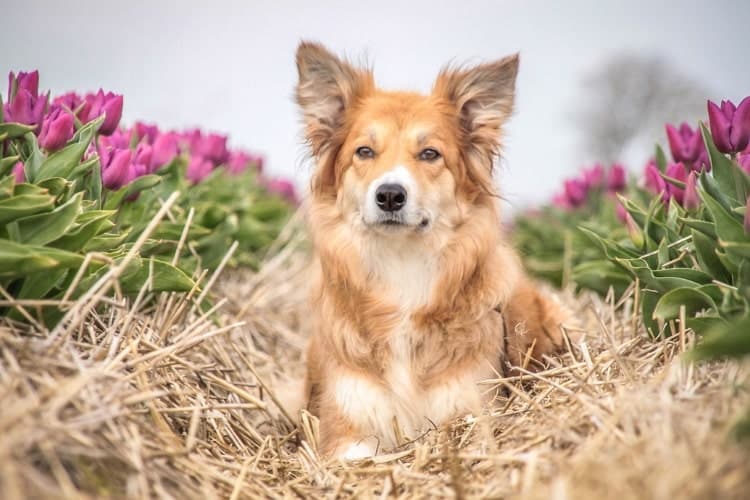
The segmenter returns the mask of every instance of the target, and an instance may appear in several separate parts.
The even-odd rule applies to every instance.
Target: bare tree
[[[587,160],[597,160],[608,162],[627,160],[628,156],[637,152],[639,156],[648,155],[657,139],[664,144],[664,124],[687,122],[694,126],[699,118],[705,115],[706,100],[709,95],[706,89],[659,57],[636,54],[621,54],[593,70],[584,78],[582,98],[576,102],[573,114],[576,125],[582,136],[582,150]]]

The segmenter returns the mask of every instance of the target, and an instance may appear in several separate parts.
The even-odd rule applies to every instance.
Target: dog
[[[545,356],[563,348],[565,311],[554,301],[543,295],[524,273],[519,258],[502,236],[498,197],[493,183],[493,165],[501,151],[501,128],[512,113],[519,60],[518,54],[477,66],[442,69],[430,94],[383,91],[376,86],[371,70],[356,67],[315,42],[301,42],[295,55],[299,78],[295,98],[301,110],[305,140],[316,163],[311,182],[308,222],[315,259],[312,299],[314,331],[308,348],[304,406],[319,419],[320,454],[350,460],[372,456],[457,416],[479,412],[485,402],[477,382],[503,374],[509,365],[542,366]]]

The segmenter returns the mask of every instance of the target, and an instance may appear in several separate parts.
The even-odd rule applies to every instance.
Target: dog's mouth
[[[376,221],[373,226],[387,231],[406,230],[423,231],[429,228],[430,224],[430,219],[426,217],[422,217],[416,225],[399,218],[382,218]]]

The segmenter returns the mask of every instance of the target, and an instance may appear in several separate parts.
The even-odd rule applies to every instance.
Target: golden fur
[[[518,56],[471,68],[442,70],[430,95],[378,90],[370,71],[351,66],[315,43],[301,43],[297,53],[299,80],[296,97],[303,114],[305,134],[317,164],[313,178],[309,223],[315,255],[314,332],[309,345],[305,406],[320,419],[322,454],[357,459],[400,444],[402,440],[453,417],[478,410],[483,401],[476,383],[506,369],[508,364],[543,363],[542,356],[562,347],[562,312],[525,277],[515,252],[505,243],[501,230],[497,197],[493,190],[492,165],[500,150],[501,127],[512,111]],[[397,177],[409,185],[409,208],[402,225],[394,227],[372,222],[368,204],[374,182]],[[436,159],[424,160],[425,147],[440,152]],[[362,146],[372,149],[372,157],[361,157]]]

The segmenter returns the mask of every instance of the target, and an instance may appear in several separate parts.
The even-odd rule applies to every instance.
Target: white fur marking
[[[376,451],[375,447],[365,442],[358,442],[350,445],[346,448],[340,456],[345,460],[358,460],[374,456]]]

